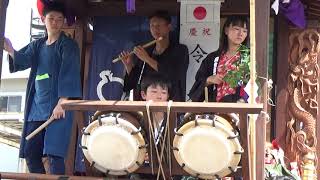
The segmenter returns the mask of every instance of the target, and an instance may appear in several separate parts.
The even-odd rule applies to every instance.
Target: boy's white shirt
[[[154,137],[156,141],[156,146],[159,142],[161,137],[161,135],[164,129],[164,127],[162,127],[162,123],[164,122],[163,119],[159,122],[159,124],[157,128],[155,128],[155,134],[154,132],[155,137]]]

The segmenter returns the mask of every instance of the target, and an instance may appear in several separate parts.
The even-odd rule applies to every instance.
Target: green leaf
[[[237,70],[233,71],[228,71],[228,72],[223,79],[224,81],[228,83],[230,87],[234,88],[237,87],[239,82],[241,81],[245,84],[249,81],[250,75],[250,67],[249,69],[250,63],[250,49],[243,45],[239,45],[241,46],[237,49],[240,53],[240,60],[237,61],[233,63],[237,68]]]

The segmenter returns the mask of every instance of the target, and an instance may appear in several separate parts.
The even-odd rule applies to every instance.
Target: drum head
[[[114,175],[124,175],[134,171],[138,168],[140,164],[143,164],[145,155],[146,153],[145,142],[141,133],[134,133],[139,131],[137,127],[121,117],[114,117],[110,116],[101,118],[101,125],[98,120],[93,122],[86,128],[82,137],[82,146],[84,146],[83,150],[84,154],[88,161],[94,165],[98,170]]]
[[[175,147],[174,154],[177,161],[183,169],[192,175],[195,176],[206,179],[214,179],[218,177],[223,177],[232,172],[231,168],[236,169],[241,157],[239,154],[233,154],[242,150],[237,138],[231,139],[227,137],[235,137],[235,134],[231,125],[224,119],[218,116],[214,116],[215,120],[203,119],[197,119],[197,121],[191,121],[183,125],[178,131],[173,142],[173,146]]]

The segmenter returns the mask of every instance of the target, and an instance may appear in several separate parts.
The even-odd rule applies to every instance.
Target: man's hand
[[[150,57],[146,50],[141,46],[136,46],[138,47],[135,47],[133,51],[136,56],[141,60],[148,64],[150,66],[156,71],[158,71],[158,65],[157,61]]]
[[[67,99],[68,98],[60,98],[58,102],[53,111],[52,115],[54,119],[66,118],[65,117],[65,111],[66,110],[62,109],[61,104],[63,101]]]
[[[11,42],[8,38],[4,38],[4,50],[7,51],[10,56],[13,57],[14,53],[14,49]]]
[[[133,55],[128,54],[130,53],[126,51],[122,51],[119,57],[122,61],[128,74],[130,74],[131,71],[133,67],[132,56]]]
[[[206,85],[209,86],[207,85],[217,84],[221,84],[223,81],[223,77],[219,75],[212,75],[208,77],[206,81]]]
[[[136,46],[133,51],[136,56],[143,61],[147,63],[149,63],[150,57],[148,53],[146,51],[142,46]]]

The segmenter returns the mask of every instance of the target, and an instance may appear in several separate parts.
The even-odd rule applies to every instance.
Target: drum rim
[[[139,147],[144,147],[138,149],[138,155],[136,161],[136,163],[134,163],[130,166],[128,166],[126,170],[107,170],[107,168],[103,167],[100,165],[96,163],[92,164],[94,161],[88,151],[90,150],[83,148],[82,148],[84,156],[89,162],[91,164],[96,168],[102,172],[105,172],[109,174],[116,175],[125,175],[129,173],[133,172],[139,168],[144,162],[145,155],[147,151],[145,147],[146,143],[141,132],[140,132],[132,134],[135,138],[136,142],[138,143]],[[87,143],[89,136],[85,134],[90,133],[96,129],[99,128],[99,122],[100,121],[96,120],[92,122],[86,127],[82,136],[81,143],[82,147],[87,145]],[[122,116],[121,116],[117,119],[119,124],[126,126],[125,130],[126,129],[131,129],[133,133],[134,132],[138,131],[138,129],[135,125],[130,122],[125,120]],[[115,125],[116,125],[115,117],[113,116],[108,116],[101,118],[102,125],[109,126],[110,124]],[[131,128],[135,126],[135,129]]]
[[[231,170],[227,167],[226,167],[219,171],[213,174],[202,174],[187,166],[182,167],[182,164],[185,164],[185,160],[182,159],[182,157],[177,150],[174,150],[174,155],[176,160],[181,167],[187,172],[194,176],[197,176],[201,178],[208,179],[216,178],[217,176],[216,175],[220,176],[218,177],[223,177],[231,173]],[[180,147],[180,142],[182,138],[179,134],[183,134],[188,133],[188,131],[192,130],[195,125],[195,120],[193,120],[189,122],[180,127],[175,136],[173,142],[173,147],[178,148]],[[219,116],[215,115],[221,124],[221,125],[217,124],[215,125],[221,129],[228,135],[234,134],[232,125],[225,119]],[[234,155],[229,162],[229,165],[232,165],[231,168],[238,167],[238,165],[241,159],[241,155]],[[204,119],[197,119],[197,122],[199,126],[210,127],[212,127],[212,120]],[[235,138],[236,139],[230,139],[232,143],[232,146],[235,151],[243,151],[241,146],[239,140]],[[228,126],[223,128],[222,124]],[[226,130],[230,128],[230,132]]]

